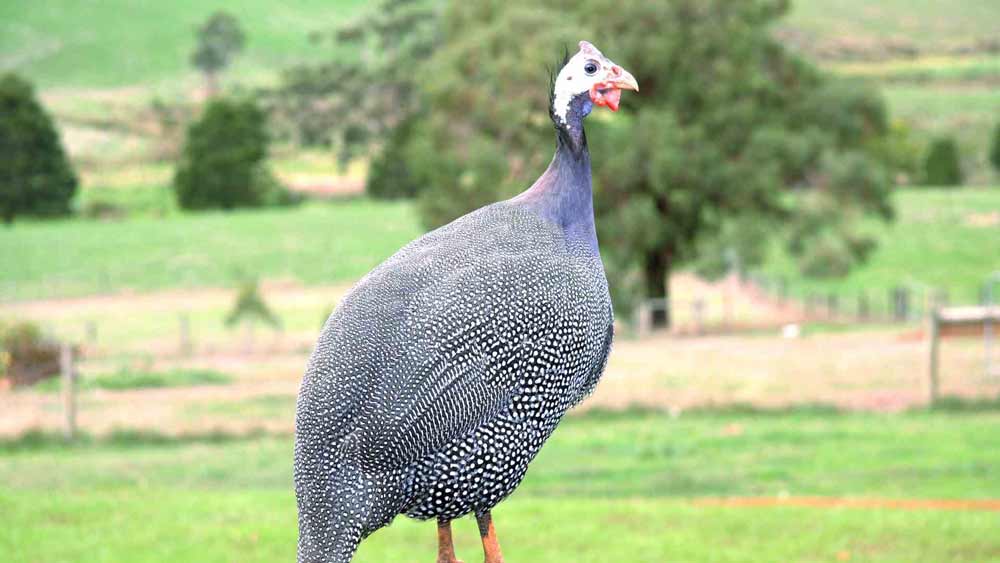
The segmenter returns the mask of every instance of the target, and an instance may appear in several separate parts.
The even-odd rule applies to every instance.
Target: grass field
[[[819,41],[835,38],[851,38],[861,42],[907,39],[922,49],[936,51],[981,38],[995,37],[997,30],[996,22],[1000,19],[1000,5],[990,0],[960,0],[956,2],[940,2],[932,0],[884,0],[874,3],[863,0],[794,0],[786,24],[808,34]]]
[[[670,417],[658,414],[593,414],[568,417],[535,462],[520,490],[494,512],[507,559],[514,561],[825,561],[843,559],[870,561],[986,561],[1000,556],[1000,523],[995,512],[794,506],[734,507],[702,504],[699,499],[736,496],[784,498],[823,497],[978,500],[1000,498],[1000,453],[992,446],[1000,421],[997,411],[972,413],[916,413],[888,416],[796,412],[766,415],[711,413]],[[15,561],[270,561],[290,559],[296,537],[294,499],[291,492],[291,441],[282,437],[243,440],[161,441],[126,436],[72,448],[29,441],[0,447],[0,510],[6,517],[0,532],[0,549]],[[363,543],[358,561],[430,561],[435,551],[433,524],[400,520]],[[469,562],[480,558],[475,526],[468,520],[457,523],[458,554]]]
[[[273,72],[290,63],[329,55],[329,47],[312,46],[308,40],[309,33],[329,31],[355,14],[364,3],[358,0],[301,0],[279,4],[257,1],[220,0],[209,3],[187,0],[165,3],[104,0],[97,2],[77,2],[69,0],[42,2],[17,1],[0,3],[0,68],[15,69],[46,86],[73,87],[131,86],[139,83],[158,85],[192,74],[189,58],[194,46],[194,31],[213,11],[221,9],[237,14],[247,33],[246,49],[231,72],[235,75]]]
[[[212,286],[232,286],[245,274],[271,279],[292,279],[311,284],[353,281],[419,233],[410,205],[352,200],[332,203],[308,204],[298,208],[226,213],[198,213],[162,218],[140,217],[119,222],[102,222],[83,220],[19,222],[0,235],[0,255],[5,256],[5,267],[0,275],[0,300],[80,295],[117,291]]]
[[[20,1],[3,3],[0,15],[0,68],[18,70],[47,87],[102,87],[166,83],[191,73],[188,59],[194,43],[193,30],[216,8],[237,13],[248,34],[247,49],[234,69],[234,75],[272,72],[293,61],[314,59],[325,50],[309,44],[309,33],[326,31],[356,14],[364,3],[357,0],[303,0],[277,5],[256,0],[249,2],[222,0],[207,4],[188,0],[163,4],[111,0],[89,3],[60,0],[41,3]],[[1000,17],[1000,8],[991,0],[963,0],[951,2],[893,0],[876,5],[860,0],[800,0],[794,3],[786,24],[821,40],[846,36],[865,40],[869,38],[905,38],[932,50],[996,34],[996,22]]]
[[[800,296],[808,292],[836,292],[846,297],[853,297],[864,291],[882,300],[890,288],[907,284],[917,288],[931,287],[947,289],[953,302],[978,302],[983,281],[990,273],[1000,270],[1000,237],[995,235],[1000,225],[1000,189],[926,189],[914,188],[896,190],[895,199],[897,217],[894,223],[872,227],[878,239],[878,247],[867,263],[857,268],[844,279],[819,280],[803,278],[792,261],[778,255],[766,270],[769,275],[786,277],[793,292]]]
[[[289,280],[311,285],[351,282],[421,232],[410,203],[380,203],[359,199],[328,203],[312,203],[299,208],[232,213],[209,213],[130,218],[116,223],[80,220],[17,223],[0,235],[0,254],[10,258],[0,273],[0,300],[49,298],[121,291],[234,285],[241,272],[269,279]],[[993,236],[1000,220],[1000,189],[904,189],[896,192],[897,221],[887,226],[874,226],[880,245],[869,262],[841,280],[801,280],[792,262],[778,258],[766,272],[789,277],[793,289],[804,291],[840,291],[851,296],[864,289],[882,295],[890,288],[905,282],[947,288],[955,301],[976,300],[984,277],[1000,267],[1000,238]]]

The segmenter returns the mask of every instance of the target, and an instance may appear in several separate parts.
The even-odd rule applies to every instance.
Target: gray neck
[[[556,152],[549,166],[530,188],[516,197],[511,201],[533,209],[546,219],[562,228],[568,240],[585,243],[586,247],[596,254],[597,242],[594,215],[590,157],[582,120],[589,111],[589,97],[582,96],[573,101],[567,115],[567,124],[556,122],[557,138]]]

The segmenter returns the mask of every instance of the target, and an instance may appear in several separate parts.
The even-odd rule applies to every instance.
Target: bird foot
[[[441,558],[439,557],[436,562],[437,563],[464,563],[463,561],[459,560],[456,558]]]

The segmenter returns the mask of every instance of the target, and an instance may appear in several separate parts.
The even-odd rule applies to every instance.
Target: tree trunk
[[[671,253],[667,250],[660,249],[646,254],[644,269],[645,287],[645,299],[661,299],[666,301],[667,307],[655,307],[652,312],[651,321],[651,328],[668,328],[671,323],[671,305],[669,299],[669,278],[671,262],[670,257]]]

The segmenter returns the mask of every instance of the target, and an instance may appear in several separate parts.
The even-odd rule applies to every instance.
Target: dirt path
[[[230,306],[235,292],[232,288],[200,288],[171,290],[143,293],[126,292],[79,297],[34,300],[0,303],[0,311],[13,316],[22,316],[40,320],[55,319],[101,313],[141,313],[198,309]],[[298,302],[305,302],[337,300],[350,288],[350,284],[305,287],[293,281],[281,280],[268,280],[261,285],[261,291],[267,295],[268,299],[278,303],[293,305]]]
[[[281,334],[259,333],[252,348],[246,346],[241,332],[224,330],[220,320],[234,298],[232,289],[177,290],[142,294],[122,294],[22,302],[0,306],[0,315],[34,319],[73,338],[80,338],[87,319],[100,318],[100,337],[80,366],[84,376],[128,370],[214,369],[233,376],[234,383],[226,386],[138,390],[121,393],[89,392],[81,395],[80,419],[83,430],[98,435],[118,428],[145,429],[168,433],[262,429],[290,432],[297,386],[320,325],[321,315],[341,299],[348,286],[304,287],[294,283],[270,281],[262,286],[269,303],[290,321]],[[583,408],[621,409],[643,407],[679,412],[699,406],[741,403],[764,407],[822,404],[855,410],[894,412],[925,403],[927,342],[910,327],[809,334],[783,339],[779,326],[795,314],[730,281],[710,284],[691,276],[676,276],[672,283],[673,294],[681,304],[697,296],[708,296],[717,304],[727,301],[733,315],[763,327],[749,334],[726,332],[693,337],[661,332],[642,338],[617,337],[604,380]],[[941,393],[969,397],[1000,395],[1000,378],[986,378],[982,373],[982,343],[977,340],[947,341],[941,350]],[[32,428],[59,430],[62,408],[57,394],[29,391],[0,392],[0,434],[10,436]],[[177,312],[190,312],[198,343],[192,355],[178,353]]]

